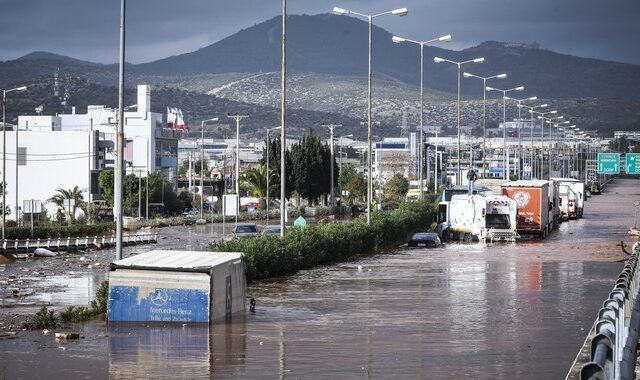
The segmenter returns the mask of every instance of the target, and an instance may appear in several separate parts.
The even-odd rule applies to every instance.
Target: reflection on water
[[[400,249],[393,253],[301,272],[293,276],[255,283],[248,288],[248,294],[257,299],[257,310],[243,319],[208,327],[186,326],[114,326],[107,328],[93,323],[83,327],[87,339],[66,343],[68,350],[61,352],[51,338],[35,332],[23,339],[0,342],[0,378],[31,378],[33,374],[51,377],[67,377],[118,378],[279,378],[330,379],[334,378],[519,379],[556,379],[564,376],[622,266],[612,236],[621,229],[620,215],[624,215],[625,202],[607,203],[605,195],[589,201],[589,212],[583,220],[566,223],[546,240],[506,244],[448,245],[441,249]],[[188,244],[200,244],[203,238],[195,233],[187,236]],[[69,356],[81,354],[86,364],[70,362]]]
[[[168,377],[189,379],[198,378],[209,378],[211,374],[232,375],[240,373],[245,362],[247,324],[244,318],[235,318],[231,322],[208,326],[173,325],[163,326],[120,326],[108,328],[109,342],[109,377],[113,379],[150,378],[164,378]]]

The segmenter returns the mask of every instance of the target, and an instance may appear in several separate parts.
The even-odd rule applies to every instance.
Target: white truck
[[[560,183],[560,185],[565,185],[569,186],[574,193],[576,198],[577,218],[583,218],[584,203],[586,199],[585,190],[585,185],[582,181],[572,178],[551,178],[551,180],[555,181]]]
[[[562,214],[560,210],[560,193],[559,182],[552,180],[549,181],[549,219],[552,229],[557,229],[562,221]]]
[[[577,197],[575,193],[568,184],[560,184],[559,188],[560,198],[560,206],[561,216],[563,220],[577,219]]]
[[[515,201],[504,196],[486,195],[488,196],[463,194],[464,195],[453,195],[450,202],[440,202],[437,231],[442,239],[447,240],[474,241],[515,241],[518,237],[516,230],[516,222],[517,211]]]

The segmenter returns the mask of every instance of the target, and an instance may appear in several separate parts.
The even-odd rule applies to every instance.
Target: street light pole
[[[522,179],[521,174],[523,164],[522,155],[522,145],[521,136],[522,120],[521,115],[522,101],[537,100],[536,96],[528,98],[522,99],[517,99],[504,96],[507,99],[513,100],[517,102],[518,114],[518,123],[517,121],[518,129],[518,179]]]
[[[509,174],[507,169],[508,167],[508,160],[506,138],[506,99],[507,101],[506,93],[513,91],[523,91],[525,86],[520,86],[513,88],[504,90],[496,88],[490,87],[486,87],[486,90],[491,91],[495,91],[502,92],[503,96],[503,179],[509,180]]]
[[[352,134],[347,134],[349,135],[344,135],[339,137],[339,143],[340,147],[339,156],[340,154],[339,163],[339,180],[338,178],[339,186],[339,195],[341,203],[341,205],[343,205],[342,200],[342,181],[341,183],[340,178],[342,175],[342,153],[343,155],[342,149],[343,145],[342,140],[345,137],[351,137],[354,135]]]
[[[281,128],[281,126],[271,128],[267,128],[266,139],[266,196],[266,224],[269,225],[269,202],[270,204],[269,195],[270,197],[269,190],[269,179],[270,175],[269,164],[270,159],[269,154],[269,144],[270,146],[269,132],[272,130],[276,130]]]
[[[483,77],[466,72],[462,74],[466,78],[472,77],[480,79],[483,81],[483,141],[482,154],[483,158],[482,165],[482,178],[486,178],[486,151],[487,129],[486,106],[486,86],[487,80],[494,79],[502,79],[507,78],[507,74],[505,73],[487,77]]]
[[[423,191],[423,187],[424,147],[424,46],[433,42],[449,42],[452,38],[450,34],[426,41],[418,41],[395,36],[392,37],[392,41],[396,43],[409,42],[420,45],[420,117],[419,154],[419,172],[420,200],[424,198]]]
[[[338,124],[327,124],[321,126],[329,128],[330,132],[330,161],[331,165],[330,170],[330,190],[329,194],[330,198],[330,205],[335,206],[335,202],[334,191],[335,187],[334,178],[334,165],[335,161],[334,156],[334,130],[336,127],[340,127],[343,125],[340,123]]]
[[[204,180],[203,182],[204,173],[204,127],[207,122],[214,121],[218,121],[217,117],[213,118],[201,121],[201,159],[200,168],[201,166],[200,175],[200,212],[199,223],[203,223],[203,209],[204,201],[203,203],[204,193]]]
[[[121,0],[120,27],[120,39],[119,43],[120,47],[119,62],[119,89],[117,117],[118,123],[116,137],[116,161],[114,177],[114,216],[116,220],[116,260],[122,259],[123,218],[123,190],[124,140],[124,85],[125,63],[125,18],[126,0]]]
[[[544,158],[545,152],[544,141],[544,137],[545,115],[552,114],[556,114],[557,110],[550,111],[546,112],[542,112],[536,111],[532,109],[530,111],[532,115],[532,121],[534,113],[540,115],[537,117],[541,119],[541,157],[540,166],[539,170],[541,179],[544,179]],[[550,178],[550,171],[548,177],[546,178]],[[541,105],[540,108],[544,108]],[[549,138],[550,140],[550,135]]]
[[[285,184],[286,172],[286,97],[286,0],[282,0],[282,21],[281,50],[281,115],[280,164],[280,237],[284,237],[285,229],[286,212],[287,212],[285,196],[286,198],[286,188]]]
[[[236,170],[235,177],[236,175],[235,191],[238,198],[238,202],[240,202],[239,181],[239,168],[240,164],[239,143],[239,134],[240,120],[249,117],[249,114],[240,115],[236,113],[234,114],[228,114],[227,117],[235,120],[236,124]]]
[[[7,90],[3,90],[2,106],[3,110],[3,153],[2,186],[2,205],[3,209],[1,210],[2,214],[2,239],[5,239],[6,211],[6,194],[7,190],[6,181],[6,94],[11,92],[18,91],[23,91],[27,89],[26,85],[21,87],[15,88]],[[17,150],[16,148],[16,163],[17,161]],[[17,200],[16,202],[16,210],[17,208]],[[17,188],[17,182],[16,184],[16,190]],[[17,142],[17,135],[16,140]]]
[[[470,60],[459,62],[449,60],[437,57],[434,57],[434,62],[439,63],[446,62],[454,64],[457,66],[457,136],[457,168],[456,185],[462,185],[461,162],[461,137],[460,114],[461,80],[461,65],[468,63],[483,63],[485,58],[478,58]],[[470,171],[474,168],[470,167]]]
[[[370,225],[371,221],[372,189],[372,104],[372,24],[373,18],[389,14],[400,16],[404,16],[408,14],[407,8],[400,8],[390,11],[372,15],[363,14],[336,7],[333,8],[333,13],[337,15],[343,15],[352,14],[367,19],[368,25],[368,107],[367,114],[368,134],[367,138],[368,142],[368,177],[367,200],[367,224]]]

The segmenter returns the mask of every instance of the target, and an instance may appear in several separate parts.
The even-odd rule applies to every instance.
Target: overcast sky
[[[458,50],[488,40],[519,42],[539,42],[543,48],[574,55],[640,64],[640,0],[342,0],[288,0],[288,14],[313,14],[329,12],[335,5],[363,13],[377,13],[404,6],[410,9],[407,17],[381,17],[374,22],[392,33],[415,39],[428,39],[444,34],[452,34],[455,42],[447,46]],[[120,0],[0,0],[0,60],[14,59],[33,51],[47,51],[94,62],[111,63],[117,62]],[[192,51],[215,42],[229,35],[280,14],[281,0],[134,0],[127,3],[127,62],[140,63]]]

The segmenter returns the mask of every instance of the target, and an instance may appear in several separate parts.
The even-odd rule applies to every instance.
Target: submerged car
[[[438,233],[427,233],[421,232],[423,233],[415,233],[408,242],[408,246],[413,247],[423,246],[429,248],[435,248],[441,246],[441,241],[437,234]]]
[[[258,235],[258,229],[256,225],[257,224],[238,224],[233,230],[233,232],[232,232],[234,236],[239,238],[246,237],[253,237]]]
[[[280,235],[281,228],[279,227],[281,226],[277,226],[273,225],[275,226],[264,226],[261,232],[262,234],[271,235]]]

